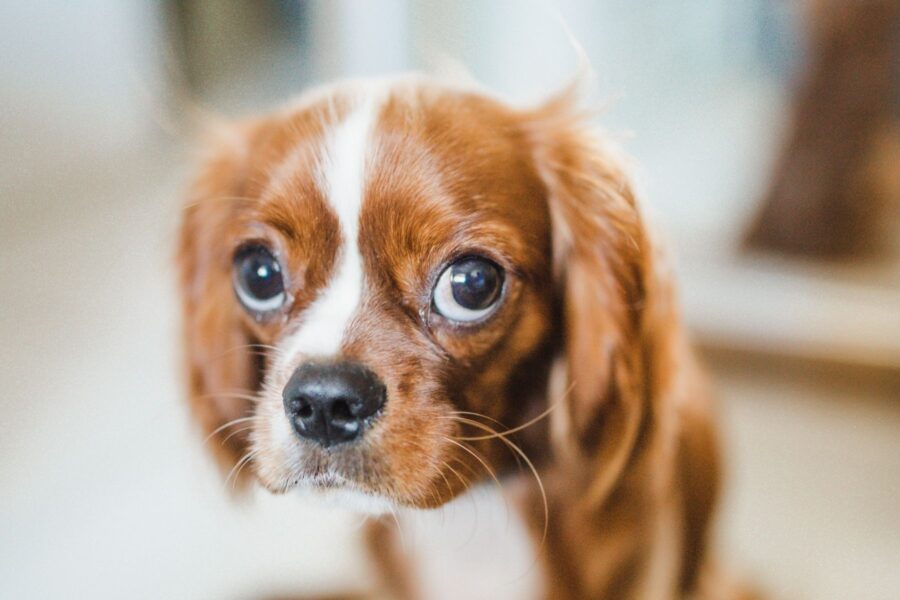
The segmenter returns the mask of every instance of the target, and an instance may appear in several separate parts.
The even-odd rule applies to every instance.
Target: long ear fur
[[[619,478],[630,457],[649,411],[657,375],[653,371],[660,343],[667,343],[659,302],[666,294],[654,278],[652,248],[630,183],[620,160],[588,131],[586,115],[575,108],[576,90],[571,88],[527,116],[536,162],[548,191],[554,243],[554,266],[559,284],[564,333],[563,363],[555,370],[568,380],[565,410],[556,411],[552,427],[555,451],[565,459],[586,461],[599,467],[599,474],[590,485],[589,497],[602,501]]]
[[[180,273],[180,289],[182,297],[184,346],[186,354],[189,402],[194,415],[202,427],[207,444],[224,470],[232,469],[248,450],[245,421],[229,425],[233,420],[251,415],[252,407],[249,399],[259,382],[255,358],[259,353],[250,334],[242,324],[240,309],[234,300],[230,277],[232,247],[228,243],[234,236],[232,214],[241,204],[245,142],[242,132],[232,131],[229,135],[218,137],[213,145],[215,152],[205,163],[190,189],[182,217],[177,261]]]
[[[577,461],[584,467],[586,506],[604,508],[617,486],[640,485],[642,492],[618,497],[630,503],[648,492],[661,500],[677,486],[683,509],[681,590],[693,589],[706,556],[709,522],[717,498],[719,461],[708,388],[689,346],[678,315],[669,266],[643,218],[627,175],[615,154],[601,145],[588,131],[585,115],[575,110],[576,90],[572,87],[528,116],[537,164],[547,187],[553,228],[554,256],[564,330],[564,348],[552,375],[556,386],[552,398],[571,388],[563,408],[550,414],[553,447],[560,460]]]

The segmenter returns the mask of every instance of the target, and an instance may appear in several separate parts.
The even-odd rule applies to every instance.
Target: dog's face
[[[617,374],[613,363],[618,341],[633,326],[625,308],[641,292],[635,265],[639,239],[629,197],[611,195],[599,218],[595,199],[578,200],[600,184],[606,192],[619,182],[599,164],[584,165],[583,149],[551,109],[525,114],[478,95],[417,83],[386,85],[350,85],[312,94],[293,107],[233,129],[230,139],[220,140],[192,194],[182,230],[182,268],[193,406],[235,475],[247,462],[261,483],[273,492],[310,487],[351,500],[368,510],[384,510],[392,504],[426,507],[441,505],[475,481],[518,460],[492,433],[517,427],[547,407],[547,380],[552,361],[576,345],[580,354],[566,366],[588,373],[560,417],[569,427],[598,432],[591,423]],[[575,330],[591,326],[605,328],[589,340]],[[579,247],[582,236],[608,235]]]

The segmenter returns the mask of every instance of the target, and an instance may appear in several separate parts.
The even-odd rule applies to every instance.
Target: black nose
[[[293,374],[282,392],[286,414],[298,435],[316,442],[325,447],[354,440],[360,436],[364,428],[377,414],[384,404],[386,396],[385,387],[375,374],[361,364],[353,362],[307,363],[300,366]]]

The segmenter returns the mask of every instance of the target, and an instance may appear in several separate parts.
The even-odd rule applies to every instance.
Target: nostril
[[[335,400],[331,408],[331,420],[338,424],[343,424],[355,419],[350,408],[350,406],[347,400],[340,398]]]
[[[295,412],[299,418],[303,419],[307,419],[313,416],[313,409],[311,404],[307,401],[298,400],[298,407]]]

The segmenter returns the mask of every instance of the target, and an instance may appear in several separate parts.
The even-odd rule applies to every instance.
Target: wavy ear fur
[[[258,370],[255,358],[260,350],[253,347],[253,337],[244,326],[231,286],[231,247],[224,241],[234,239],[232,212],[240,207],[245,149],[242,133],[215,140],[215,154],[208,158],[190,189],[182,216],[177,259],[183,310],[183,329],[189,401],[193,414],[202,427],[207,444],[225,471],[232,469],[248,450],[248,440],[241,430],[247,428],[245,423],[227,424],[236,419],[251,415],[252,409],[250,398],[258,384]]]
[[[576,90],[569,89],[527,116],[536,162],[547,187],[554,241],[554,265],[559,292],[564,334],[564,349],[555,375],[563,374],[567,384],[554,386],[567,390],[565,410],[555,411],[553,425],[554,447],[563,459],[585,461],[598,466],[600,475],[591,483],[589,496],[602,500],[619,477],[629,459],[650,407],[654,381],[653,363],[666,331],[657,314],[660,291],[654,279],[652,249],[633,191],[620,159],[589,132],[586,115],[575,108]]]
[[[705,559],[709,522],[717,498],[719,459],[712,418],[711,397],[679,320],[669,267],[644,220],[622,161],[590,132],[585,113],[576,110],[577,89],[573,86],[526,116],[536,164],[547,188],[553,230],[554,264],[564,336],[560,355],[553,370],[551,397],[565,397],[565,405],[551,414],[551,437],[555,456],[575,467],[566,471],[581,473],[586,509],[602,509],[619,489],[634,493],[618,494],[619,505],[636,505],[648,497],[658,501],[654,507],[678,497],[682,516],[681,590],[693,590]],[[644,528],[654,511],[634,510]],[[626,529],[631,543],[641,528]]]

